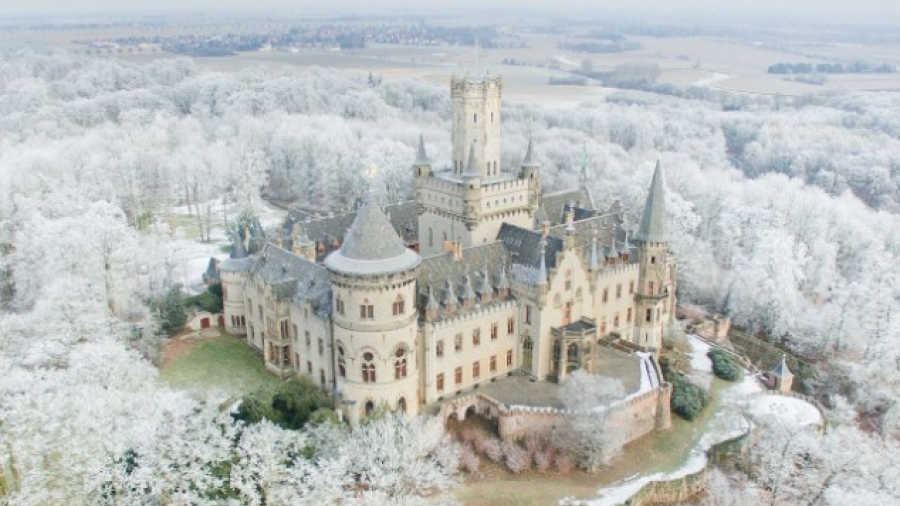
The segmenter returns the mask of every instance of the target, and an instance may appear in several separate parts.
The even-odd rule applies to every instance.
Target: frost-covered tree
[[[554,443],[559,449],[576,457],[580,466],[589,472],[593,472],[609,463],[620,454],[625,440],[625,428],[618,425],[610,415],[610,405],[624,397],[624,388],[621,381],[579,370],[571,374],[563,384],[559,396],[566,409],[563,425],[554,436]]]

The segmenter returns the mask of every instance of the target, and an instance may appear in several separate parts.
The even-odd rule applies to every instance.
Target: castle
[[[631,405],[641,405],[642,425],[634,437],[668,423],[669,385],[663,381],[654,357],[675,314],[675,259],[669,251],[662,168],[657,164],[638,231],[632,236],[623,228],[624,214],[619,204],[597,211],[586,188],[543,195],[532,141],[519,168],[500,167],[501,78],[487,77],[452,79],[452,160],[448,166],[431,163],[421,137],[413,167],[416,199],[381,208],[368,198],[355,213],[317,219],[296,210],[273,238],[249,229],[220,267],[226,328],[262,352],[267,369],[280,376],[303,375],[333,394],[337,409],[353,423],[380,407],[412,414],[436,407],[446,415],[461,418],[472,411],[491,417],[507,417],[506,436],[528,430],[528,413],[559,412],[551,396],[536,400],[576,369],[627,376]]]

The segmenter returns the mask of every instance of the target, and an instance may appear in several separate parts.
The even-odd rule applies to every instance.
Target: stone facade
[[[353,423],[378,407],[418,414],[425,406],[448,402],[516,372],[537,381],[562,380],[576,368],[605,373],[596,357],[600,346],[626,353],[660,350],[662,336],[674,319],[676,261],[667,246],[662,168],[656,168],[640,228],[631,242],[619,204],[598,211],[585,188],[542,196],[539,169],[532,142],[520,168],[500,168],[500,78],[453,80],[453,158],[448,165],[435,165],[428,159],[422,139],[413,168],[416,178],[415,208],[399,203],[385,212],[369,200],[350,216],[291,218],[269,243],[249,249],[245,238],[235,238],[235,252],[219,266],[223,285],[226,328],[261,351],[268,369],[279,376],[304,375],[334,395],[336,405]],[[663,383],[625,403],[636,437],[668,423],[668,385]],[[545,426],[536,420],[546,413],[508,408],[482,401],[478,408],[505,414],[506,433],[519,434],[527,426]],[[412,224],[409,211],[418,212],[418,222]]]

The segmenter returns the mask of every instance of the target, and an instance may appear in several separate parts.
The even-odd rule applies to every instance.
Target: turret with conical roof
[[[635,238],[637,248],[639,276],[636,294],[637,311],[636,326],[636,344],[655,350],[661,350],[663,331],[674,321],[675,307],[675,266],[668,251],[668,238],[667,225],[668,217],[666,213],[664,179],[661,164],[658,160],[652,178],[638,233]]]
[[[416,159],[413,165],[416,177],[426,177],[431,175],[432,171],[431,166],[431,162],[426,152],[423,134],[420,134],[417,152]]]
[[[638,233],[635,240],[647,243],[668,243],[668,218],[666,210],[664,180],[661,164],[658,159],[655,168],[642,216]]]
[[[416,414],[419,408],[417,359],[409,353],[416,348],[417,324],[416,283],[421,257],[407,247],[382,211],[369,194],[358,212],[339,249],[325,258],[324,265],[331,275],[332,294],[334,298],[332,320],[334,343],[343,349],[349,363],[359,364],[335,378],[336,388],[342,397],[341,405],[352,424],[382,404],[395,411],[401,407],[409,414]],[[405,366],[393,376],[379,372],[376,357],[391,357]],[[391,389],[384,388],[390,382]]]
[[[324,264],[329,270],[345,274],[364,275],[377,275],[401,272],[416,268],[421,262],[419,255],[406,247],[403,241],[397,233],[384,213],[372,200],[371,196],[366,198],[347,234],[341,247],[326,258]]]

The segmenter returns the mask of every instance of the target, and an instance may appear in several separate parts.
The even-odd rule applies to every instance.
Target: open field
[[[781,62],[850,62],[863,60],[900,66],[900,44],[887,45],[833,44],[785,41],[765,44],[759,41],[711,36],[661,38],[644,36],[628,38],[643,45],[643,49],[621,53],[581,54],[561,49],[559,44],[586,41],[572,36],[508,32],[505,37],[526,44],[525,48],[501,49],[480,49],[477,57],[473,46],[418,46],[379,44],[356,50],[305,49],[298,52],[251,52],[225,57],[199,57],[194,59],[201,68],[227,72],[260,66],[301,70],[314,66],[329,67],[375,73],[388,78],[416,78],[443,84],[454,74],[489,70],[503,75],[507,84],[505,97],[514,101],[574,105],[586,100],[601,98],[615,90],[598,86],[549,86],[548,78],[568,75],[565,71],[577,68],[584,59],[591,59],[596,70],[609,70],[625,62],[655,63],[661,68],[660,81],[681,85],[697,85],[752,94],[795,96],[834,90],[865,91],[900,91],[900,74],[863,74],[829,75],[826,83],[820,86],[788,81],[782,75],[767,75],[768,65]],[[170,35],[187,32],[210,33],[225,29],[210,25],[176,27],[101,27],[94,32],[83,29],[45,31],[11,30],[0,31],[0,49],[30,47],[40,49],[59,48],[83,53],[87,46],[73,42],[136,35]],[[175,56],[160,52],[94,55],[98,58],[119,58],[139,64]],[[278,30],[287,25],[262,21],[226,27],[230,32]],[[502,60],[514,58],[525,65],[503,65]]]

